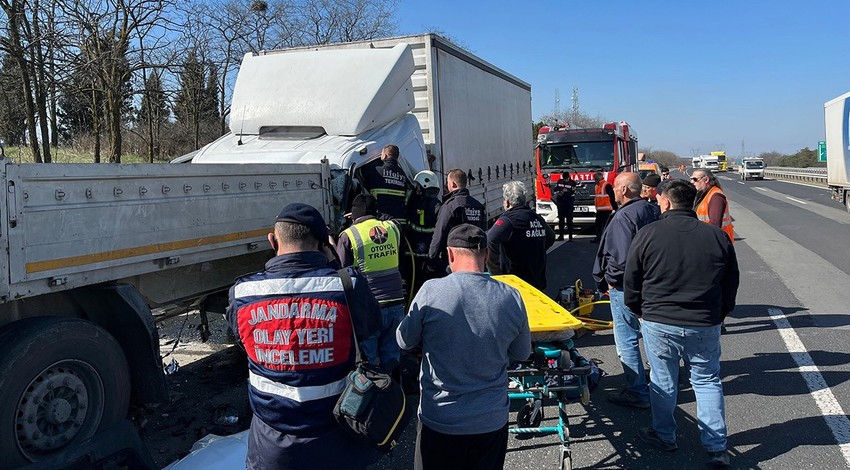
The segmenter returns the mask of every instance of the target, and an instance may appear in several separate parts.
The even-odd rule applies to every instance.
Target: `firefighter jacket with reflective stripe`
[[[728,200],[722,190],[716,186],[712,186],[697,206],[696,213],[699,220],[710,224],[709,211],[709,205],[712,198],[718,195],[722,195],[724,202],[724,211],[720,227],[729,237],[734,244],[734,233],[732,219],[729,210]]]
[[[435,228],[437,220],[438,211],[441,205],[441,200],[435,195],[440,190],[437,188],[430,188],[417,193],[413,193],[408,200],[408,230],[405,235],[408,239],[414,252],[418,255],[427,255]]]
[[[607,192],[607,187],[611,185],[603,180],[596,184],[595,189],[595,205],[596,211],[609,211],[613,210],[611,199]]]
[[[329,263],[323,253],[312,251],[280,255],[270,260],[263,271],[240,278],[231,289],[227,317],[248,357],[249,378],[248,397],[254,415],[275,430],[301,438],[312,438],[328,433],[338,426],[332,410],[344,386],[346,376],[354,367],[354,348],[350,315],[352,311],[358,336],[362,340],[378,331],[382,321],[380,307],[369,290],[366,279],[352,270],[354,289],[348,304],[334,263]]]
[[[379,212],[386,215],[402,224],[406,224],[406,200],[412,187],[411,183],[403,170],[395,159],[389,159],[384,161],[379,160],[364,167],[362,171],[363,183],[367,191],[377,199],[377,208]]]
[[[378,220],[372,216],[366,216],[360,218],[340,235],[338,253],[344,266],[356,266],[366,278],[373,293],[378,301],[384,306],[392,305],[403,301],[404,295],[399,267],[400,245],[402,241],[399,229],[395,222]]]

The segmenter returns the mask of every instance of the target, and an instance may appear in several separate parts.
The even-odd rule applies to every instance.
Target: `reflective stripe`
[[[280,295],[286,295],[316,292],[343,291],[342,280],[338,277],[325,276],[324,277],[283,278],[267,279],[244,282],[237,284],[234,290],[234,298],[239,298],[255,296]],[[352,276],[352,282],[356,284],[356,279]]]
[[[360,235],[359,231],[352,226],[345,230],[353,244],[355,252],[355,261],[359,266],[361,272],[365,272],[365,246],[362,238]]]
[[[422,227],[414,224],[410,224],[409,227],[413,230],[422,233],[433,233],[435,229],[433,228]]]
[[[317,386],[306,386],[296,387],[276,382],[257,374],[249,370],[249,384],[259,391],[303,403],[304,402],[322,399],[341,394],[345,387],[346,383],[346,378],[325,385]]]
[[[377,196],[381,195],[385,195],[402,197],[406,197],[406,191],[402,190],[397,190],[380,188],[370,189],[370,193],[377,198]]]
[[[609,196],[605,191],[605,189],[608,184],[606,181],[602,184],[597,184],[595,188],[595,199],[594,201],[597,212],[598,211],[614,210]]]
[[[725,195],[721,189],[715,186],[713,186],[699,203],[696,209],[697,216],[699,220],[706,223],[710,223],[710,217],[708,211],[710,201],[717,193]],[[734,230],[731,216],[729,212],[729,205],[727,200],[721,222],[720,228],[729,236],[730,240],[734,243]]]

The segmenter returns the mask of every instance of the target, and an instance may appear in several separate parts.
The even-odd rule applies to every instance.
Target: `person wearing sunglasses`
[[[700,169],[695,169],[691,175],[690,180],[697,189],[697,194],[694,207],[699,220],[712,224],[722,229],[729,237],[734,244],[734,233],[732,221],[729,210],[727,197],[720,186],[720,183],[716,177],[710,170]]]
[[[671,179],[669,167],[661,167],[661,180],[663,181],[667,181]]]

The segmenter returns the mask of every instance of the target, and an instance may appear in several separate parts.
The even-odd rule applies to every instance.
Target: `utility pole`
[[[746,155],[745,150],[745,146],[744,139],[742,139],[741,144],[741,156],[742,160]]]

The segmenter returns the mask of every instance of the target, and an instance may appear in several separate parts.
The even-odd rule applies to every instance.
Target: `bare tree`
[[[49,0],[43,2],[39,0],[0,0],[0,9],[6,18],[5,26],[0,43],[0,48],[17,62],[24,90],[24,96],[27,118],[27,128],[30,146],[35,162],[51,162],[50,114],[48,110],[48,67],[54,41],[50,34],[53,29],[52,22],[55,1]],[[43,32],[45,21],[51,22]]]
[[[85,54],[90,60],[89,65],[97,71],[96,78],[98,87],[103,97],[103,104],[106,131],[110,141],[108,160],[112,162],[120,162],[122,154],[122,114],[126,107],[129,91],[125,86],[134,72],[145,68],[143,57],[134,47],[135,40],[157,26],[159,22],[164,22],[171,5],[171,0],[79,0],[63,4],[63,12],[77,27],[81,34],[82,39],[88,38],[88,49]]]
[[[301,29],[305,34],[301,41],[306,45],[365,40],[388,35],[395,31],[394,15],[396,7],[396,2],[392,0],[308,0],[300,2],[298,8],[301,14],[300,22],[304,25]]]

